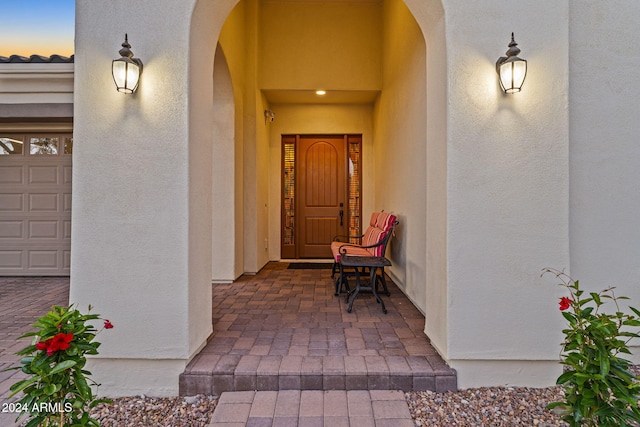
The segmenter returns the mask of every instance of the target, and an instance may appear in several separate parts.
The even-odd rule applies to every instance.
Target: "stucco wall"
[[[212,281],[219,283],[230,283],[238,277],[237,271],[243,264],[238,265],[236,246],[242,244],[236,241],[235,235],[236,223],[242,220],[236,212],[236,188],[234,184],[236,164],[235,159],[235,126],[229,124],[235,123],[235,110],[233,89],[228,65],[222,50],[218,45],[215,56],[213,82],[213,101],[212,130],[214,137],[212,156],[212,220]]]
[[[640,94],[640,39],[633,36],[637,31],[640,3],[617,0],[605,2],[589,1],[570,3],[570,44],[569,48],[570,71],[570,164],[571,274],[588,290],[599,291],[613,285],[617,294],[629,296],[634,307],[640,306],[640,288],[638,284],[640,276],[640,228],[637,224],[640,217],[640,193],[638,189],[638,165],[640,161],[640,147],[638,143],[640,108],[638,101]]]
[[[424,38],[414,18],[402,1],[391,0],[384,3],[383,25],[383,89],[375,105],[374,134],[376,173],[375,179],[376,185],[375,209],[392,212],[398,216],[400,224],[390,244],[389,255],[393,263],[389,271],[397,283],[420,310],[424,312],[426,299],[426,267],[425,263],[426,245],[426,98],[426,48]]]
[[[234,244],[234,262],[233,275],[235,279],[244,272],[244,188],[243,180],[244,172],[244,105],[243,91],[244,83],[245,46],[245,31],[244,2],[240,1],[232,10],[225,21],[220,34],[219,43],[227,61],[234,96],[233,100],[234,116],[233,126],[234,142],[234,174],[233,178],[234,196]],[[216,277],[217,280],[226,281],[224,277]],[[214,150],[218,148],[216,143]]]
[[[171,292],[170,283],[184,283],[187,268],[188,242],[188,202],[187,183],[188,177],[187,80],[182,68],[166,49],[181,51],[188,31],[188,14],[182,7],[169,9],[175,16],[174,33],[183,34],[183,40],[174,38],[175,34],[150,37],[142,35],[165,23],[160,14],[147,14],[141,4],[134,5],[130,15],[120,21],[115,18],[112,8],[128,9],[124,1],[101,6],[89,1],[79,1],[77,5],[75,103],[74,194],[73,243],[75,247],[72,271],[72,299],[93,302],[97,309],[105,314],[100,302],[115,299],[122,305],[118,324],[123,325],[104,337],[105,342],[117,334],[121,339],[130,332],[131,346],[103,346],[103,354],[135,352],[137,345],[151,344],[143,327],[136,331],[137,319],[146,318],[145,325],[172,331],[176,326],[163,323],[162,312],[171,308],[158,301],[141,312],[137,306],[149,290],[156,288],[156,293]],[[116,92],[111,79],[111,64],[127,30],[134,51],[146,64],[140,89],[135,95],[127,96]],[[171,353],[177,346],[167,343],[167,349],[157,349],[156,354]],[[172,304],[184,304],[186,295],[177,295]],[[92,290],[93,295],[86,295],[81,284]],[[162,79],[165,73],[183,78]],[[168,253],[169,242],[179,250]],[[136,17],[145,14],[147,18],[142,24]],[[139,28],[139,34],[130,31],[131,27]],[[183,120],[175,120],[175,114],[181,115]],[[101,281],[102,287],[89,285]]]
[[[268,238],[268,193],[267,189],[268,175],[268,145],[267,134],[259,124],[262,120],[265,102],[258,87],[259,69],[258,46],[260,35],[260,2],[239,2],[225,21],[220,37],[220,44],[227,58],[234,94],[235,116],[235,182],[235,206],[236,220],[242,223],[235,226],[235,258],[234,279],[243,273],[255,273],[269,260],[264,241]],[[226,185],[232,185],[230,180]]]
[[[202,126],[202,119],[211,117],[212,103],[213,50],[207,66],[190,68],[191,74],[185,72],[189,49],[191,14],[194,2],[150,1],[131,2],[118,0],[106,3],[79,0],[76,5],[76,68],[74,98],[75,109],[73,191],[71,301],[84,309],[88,303],[117,326],[107,334],[101,335],[101,355],[93,361],[91,370],[103,385],[100,392],[111,395],[144,393],[173,394],[177,392],[178,374],[211,333],[211,132]],[[135,54],[143,60],[145,65],[139,90],[133,95],[118,94],[113,86],[110,67],[127,31]],[[200,102],[199,114],[188,115],[190,101],[196,105]],[[190,91],[190,82],[199,82],[198,93]],[[199,42],[207,42],[202,33]],[[207,82],[198,73],[207,74]]]
[[[445,20],[444,11],[440,2],[433,1],[424,4],[427,6],[421,27],[427,43],[427,137],[426,182],[426,279],[425,332],[434,346],[443,354],[447,354],[448,350],[447,334],[448,328],[447,226],[447,135],[448,124],[447,115],[448,110],[447,95],[447,46],[445,32]],[[414,15],[419,20],[421,15]]]
[[[458,371],[460,387],[497,384],[549,385],[555,380],[562,323],[556,300],[562,293],[549,278],[539,278],[542,267],[568,267],[571,243],[571,270],[585,281],[614,280],[623,293],[637,297],[635,258],[638,253],[634,223],[640,202],[634,191],[634,167],[639,154],[633,141],[638,106],[634,105],[635,86],[614,84],[609,67],[623,68],[631,83],[638,72],[633,40],[627,40],[640,7],[618,1],[606,4],[547,0],[536,2],[442,0],[405,0],[408,11],[399,0],[387,0],[380,16],[380,75],[360,73],[364,88],[345,76],[349,89],[383,90],[373,112],[367,106],[270,106],[261,93],[260,66],[264,67],[264,81],[272,90],[281,88],[284,77],[260,53],[260,10],[255,3],[241,14],[243,40],[222,40],[234,89],[235,111],[235,182],[241,184],[243,222],[244,270],[258,269],[269,257],[277,259],[279,192],[279,146],[281,133],[317,132],[317,116],[334,122],[321,130],[363,134],[372,175],[365,178],[365,190],[373,193],[362,210],[383,209],[397,211],[403,224],[391,248],[394,276],[425,313],[434,344]],[[211,179],[214,54],[218,34],[235,0],[200,1],[192,18],[193,0],[178,2],[167,0],[93,2],[77,0],[72,282],[72,302],[91,303],[117,326],[102,339],[98,378],[108,389],[142,393],[145,386],[170,394],[178,373],[210,331]],[[145,67],[140,91],[130,97],[116,93],[111,81],[110,66],[125,32]],[[530,67],[523,92],[510,96],[500,93],[494,61],[505,52],[512,30]],[[274,125],[264,125],[262,113],[267,106],[278,113]],[[269,230],[270,252],[264,250],[263,239]],[[290,83],[303,84],[298,75]],[[281,6],[267,1],[266,8]]]
[[[454,367],[460,367],[459,384],[464,387],[501,381],[545,385],[552,383],[560,369],[556,363],[561,335],[562,319],[557,310],[557,297],[560,293],[548,278],[540,278],[541,269],[548,266],[565,266],[569,264],[568,229],[569,162],[568,91],[568,1],[519,2],[503,1],[464,2],[451,0],[445,2],[449,76],[448,147],[448,358]],[[529,61],[527,79],[521,93],[506,96],[499,90],[494,61],[506,51],[512,31],[522,50],[521,56]],[[510,380],[507,370],[497,372],[493,363],[482,364],[483,360],[505,361],[514,360],[548,361],[538,366],[521,363]]]
[[[257,46],[259,33],[258,22],[260,3],[256,2],[244,2],[245,36],[245,50],[243,76],[243,103],[245,107],[243,111],[243,137],[244,167],[243,173],[244,197],[243,209],[244,213],[244,271],[248,273],[255,273],[264,265],[260,261],[261,253],[256,245],[259,240],[259,225],[256,218],[261,218],[261,195],[257,195],[258,179],[263,178],[259,173],[260,167],[258,161],[259,149],[256,122],[258,102],[257,98],[258,58]]]

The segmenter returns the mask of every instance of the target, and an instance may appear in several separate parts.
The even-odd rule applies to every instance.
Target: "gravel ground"
[[[531,388],[500,387],[463,390],[455,393],[414,392],[405,394],[413,417],[417,426],[438,426],[442,427],[457,426],[490,426],[494,427],[537,426],[542,427],[567,425],[558,421],[558,417],[546,409],[546,404],[562,397],[561,387],[539,389]],[[160,398],[136,397],[114,399],[113,404],[100,404],[91,414],[101,422],[102,427],[140,426],[169,427],[206,427],[217,403],[217,397],[199,395],[191,397]]]
[[[201,395],[189,397],[153,398],[142,396],[113,399],[113,404],[99,404],[90,414],[99,421],[102,427],[206,427],[217,404],[217,397]]]
[[[566,426],[567,424],[560,421],[559,417],[546,408],[547,404],[561,399],[563,395],[562,387],[538,388],[510,387],[493,387],[462,390],[455,393],[414,392],[405,394],[413,417],[417,426],[490,426],[494,427],[537,426],[541,427],[556,426]]]
[[[457,426],[474,427],[499,427],[536,426],[540,427],[567,426],[545,406],[549,403],[563,398],[562,386],[545,388],[509,387],[476,388],[459,391],[455,393],[413,392],[405,394],[413,418],[417,427],[453,427]],[[102,427],[206,427],[217,404],[217,396],[198,395],[190,397],[156,398],[141,396],[114,399],[112,404],[101,404],[92,411],[92,416],[100,421]],[[640,366],[631,368],[636,375],[640,375]]]
[[[535,426],[539,427],[566,426],[556,415],[546,408],[547,403],[563,399],[562,386],[543,388],[507,387],[478,388],[462,390],[455,393],[413,392],[405,394],[413,418],[417,427],[453,427],[457,426],[474,427],[500,427]],[[117,398],[110,404],[100,404],[90,414],[99,421],[103,427],[206,427],[217,404],[217,396],[198,395],[189,397],[155,398],[142,396]],[[631,368],[635,375],[640,375],[640,366],[635,366]]]

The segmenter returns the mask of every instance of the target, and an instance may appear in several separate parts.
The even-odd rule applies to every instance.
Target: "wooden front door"
[[[335,236],[348,234],[348,228],[347,187],[348,183],[347,164],[347,136],[343,135],[320,136],[292,135],[283,137],[283,177],[282,258],[331,258],[330,244]]]
[[[299,238],[298,245],[300,258],[324,258],[331,257],[330,244],[334,237],[339,234],[346,234],[345,206],[346,202],[346,145],[343,137],[304,137],[300,138],[298,146],[299,172],[299,203],[298,207],[299,217]]]

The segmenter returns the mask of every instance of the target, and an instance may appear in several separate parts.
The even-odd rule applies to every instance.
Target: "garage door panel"
[[[23,269],[24,265],[23,260],[23,250],[0,250],[0,272],[8,270],[19,270]]]
[[[58,176],[59,178],[59,167],[55,165],[50,166],[30,166],[28,175],[29,177],[29,184],[42,184],[57,185],[59,182]]]
[[[29,206],[28,210],[31,212],[58,212],[58,204],[59,194],[41,194],[29,194]]]
[[[66,220],[64,221],[63,222],[63,236],[62,234],[63,239],[71,239],[71,220]]]
[[[28,261],[27,267],[31,270],[44,269],[54,269],[58,268],[58,250],[53,249],[51,250],[29,250],[27,255]]]
[[[0,167],[0,185],[18,185],[23,184],[23,167],[19,165],[5,165]]]
[[[70,185],[72,181],[72,167],[70,166],[64,166],[63,169],[63,184],[66,184]]]
[[[63,196],[63,211],[66,212],[71,212],[71,207],[72,197],[71,193],[65,193]]]
[[[28,235],[29,239],[58,239],[58,220],[30,220],[29,223],[29,233]]]
[[[24,201],[24,194],[20,193],[6,193],[4,194],[0,194],[0,211],[5,212],[12,212],[16,213],[19,212],[23,212],[24,208],[23,199]]]
[[[4,239],[20,239],[24,238],[24,221],[17,219],[15,220],[0,220],[0,242]]]
[[[71,251],[69,250],[64,250],[63,253],[63,262],[62,266],[63,270],[67,272],[70,271]]]

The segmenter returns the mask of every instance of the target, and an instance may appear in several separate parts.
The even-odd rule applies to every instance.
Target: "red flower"
[[[571,300],[567,297],[562,297],[559,303],[559,308],[562,312],[563,311],[569,308],[571,304]]]
[[[104,323],[104,328],[107,329],[112,329],[114,327],[112,323],[108,320],[105,320]]]
[[[36,343],[36,348],[39,350],[46,350],[48,356],[52,356],[55,352],[68,349],[70,347],[70,343],[73,339],[73,333],[64,334],[66,333],[60,333],[51,338],[50,338],[43,342]]]

